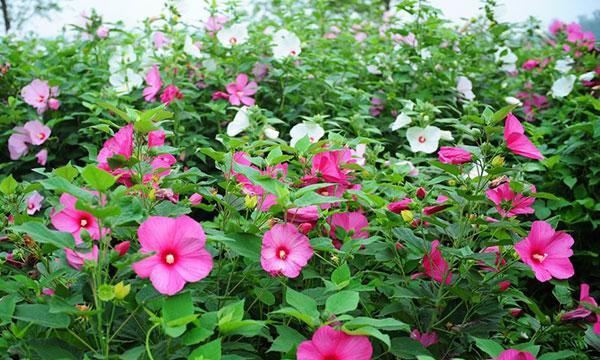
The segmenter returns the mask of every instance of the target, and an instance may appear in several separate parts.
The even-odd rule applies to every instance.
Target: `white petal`
[[[274,140],[278,138],[279,136],[279,131],[271,127],[267,127],[264,129],[264,133],[266,137],[272,140]]]
[[[576,79],[575,75],[569,75],[560,78],[554,82],[551,90],[553,97],[559,97],[557,98],[568,96],[573,89],[573,86]]]
[[[447,130],[442,130],[444,131],[440,131],[440,139],[443,140],[448,141],[452,141],[454,140],[453,136],[451,132]]]
[[[394,122],[390,125],[390,130],[395,131],[408,125],[412,122],[411,118],[403,112],[401,112],[396,118]]]
[[[233,121],[228,124],[227,129],[227,135],[233,137],[237,135],[242,132],[250,126],[249,116],[248,115],[246,105],[245,107],[240,108],[234,118]]]

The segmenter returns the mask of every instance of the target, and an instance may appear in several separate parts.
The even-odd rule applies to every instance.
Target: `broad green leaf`
[[[10,175],[6,177],[0,182],[0,192],[1,192],[6,195],[9,195],[14,194],[18,186],[18,182],[14,179],[12,175]]]
[[[222,353],[221,350],[221,338],[215,340],[201,346],[197,348],[188,356],[188,360],[221,360]]]
[[[59,329],[68,327],[70,323],[70,318],[65,314],[59,313],[55,314],[50,312],[49,306],[44,304],[21,304],[16,306],[16,310],[13,316],[13,318],[45,327]]]
[[[285,298],[287,303],[299,311],[313,318],[315,318],[319,316],[316,303],[314,299],[308,296],[294,290],[288,287],[286,290]]]
[[[185,292],[172,296],[164,297],[162,311],[163,318],[167,326],[174,327],[183,326],[196,319],[196,315],[194,315],[194,308],[192,300],[192,296],[190,292]]]
[[[69,233],[50,230],[43,224],[39,222],[27,222],[20,225],[12,226],[12,230],[20,233],[24,233],[30,236],[34,240],[39,243],[47,244],[51,244],[58,248],[70,248],[75,245],[73,236]]]
[[[218,310],[218,319],[219,319],[218,323],[219,327],[229,322],[242,321],[244,314],[244,306],[245,300],[242,300],[235,302],[224,307]]]
[[[82,171],[82,177],[91,188],[102,192],[107,190],[116,182],[116,178],[111,174],[106,171],[101,169],[94,165],[90,164],[85,167]]]
[[[501,345],[496,342],[492,340],[479,338],[474,337],[475,342],[477,347],[484,352],[494,358],[498,357],[501,352],[505,350],[504,349]]]
[[[305,340],[304,336],[294,329],[287,326],[281,325],[276,325],[277,332],[279,335],[272,343],[271,347],[269,348],[268,352],[279,352],[286,353],[290,351],[293,347],[298,345],[304,340]]]
[[[331,278],[332,282],[336,284],[340,289],[348,285],[350,281],[350,271],[349,266],[345,263],[332,272]]]
[[[326,300],[326,304],[325,309],[329,312],[335,314],[342,314],[356,309],[358,305],[359,301],[359,296],[358,292],[352,291],[341,291],[331,296]]]

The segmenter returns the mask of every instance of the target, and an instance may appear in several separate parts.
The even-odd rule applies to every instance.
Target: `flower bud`
[[[427,194],[426,190],[422,187],[419,187],[416,191],[416,197],[421,200],[424,199]]]
[[[414,215],[412,211],[408,210],[402,210],[401,213],[401,215],[404,221],[408,223],[412,222],[414,219]]]
[[[246,195],[244,203],[245,203],[245,207],[249,209],[255,208],[258,202],[258,197],[256,196]]]
[[[491,163],[493,167],[502,167],[505,163],[505,158],[502,156],[498,156],[500,155],[496,156],[492,159]]]
[[[314,224],[306,222],[304,223],[300,223],[302,224],[298,225],[298,229],[301,233],[306,235],[307,234],[315,227]]]
[[[131,288],[131,284],[124,285],[123,280],[115,285],[114,286],[115,299],[120,300],[124,299],[130,292]]]
[[[114,249],[119,255],[120,256],[124,256],[128,251],[130,247],[130,241],[125,241],[118,244],[114,247]]]
[[[48,105],[50,109],[55,110],[57,110],[60,106],[60,101],[54,98],[50,98],[48,101]]]

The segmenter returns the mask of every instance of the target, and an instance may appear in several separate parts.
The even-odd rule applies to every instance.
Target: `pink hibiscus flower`
[[[213,266],[212,256],[204,248],[206,237],[201,225],[186,215],[175,218],[171,218],[156,216],[152,216],[142,223],[138,229],[138,236],[141,247],[140,252],[144,254],[154,254],[133,264],[132,268],[140,278],[149,278],[156,291],[166,295],[173,295],[181,291],[187,282],[196,282],[206,277],[210,272]]]
[[[438,158],[440,162],[447,164],[456,164],[454,165],[463,164],[472,161],[472,154],[469,152],[463,149],[455,147],[449,147],[443,146],[445,147],[441,147],[438,153]]]
[[[63,193],[59,199],[60,203],[63,207],[63,209],[59,211],[52,210],[50,217],[52,225],[59,231],[71,233],[73,235],[76,244],[82,244],[81,233],[82,230],[86,230],[92,239],[97,240],[100,238],[100,230],[96,218],[89,213],[75,208],[77,201],[76,197],[67,193]]]
[[[152,147],[163,146],[165,142],[165,132],[162,130],[155,130],[148,133],[148,148]]]
[[[600,336],[600,314],[595,314],[590,310],[585,307],[584,304],[590,305],[593,307],[599,307],[595,299],[589,295],[589,285],[582,282],[580,293],[580,305],[574,310],[568,312],[562,315],[561,320],[566,321],[576,319],[585,319],[591,322],[595,322],[593,329],[596,334]]]
[[[204,24],[206,30],[210,32],[212,37],[213,33],[218,31],[222,29],[224,24],[230,19],[226,16],[217,14],[218,15],[208,17]]]
[[[51,133],[51,129],[38,121],[34,120],[35,121],[28,121],[23,127],[29,136],[30,139],[29,142],[34,145],[40,145],[44,143],[49,137]]]
[[[112,170],[108,163],[108,159],[118,155],[125,157],[125,159],[130,159],[133,152],[133,124],[129,124],[122,128],[112,137],[105,142],[97,157],[98,167],[102,169],[110,172],[114,175],[121,175],[118,181],[121,183],[128,185],[130,182],[130,171],[119,169]]]
[[[54,87],[50,88],[47,82],[39,79],[35,79],[28,85],[24,87],[21,91],[21,95],[26,103],[27,103],[36,109],[39,114],[45,112],[48,108],[48,101],[52,98],[58,95],[58,87]]]
[[[47,161],[48,154],[48,150],[46,149],[41,149],[36,155],[37,163],[44,167]]]
[[[297,360],[370,360],[372,356],[373,350],[372,346],[367,336],[348,335],[342,331],[336,330],[329,326],[321,326],[313,335],[311,340],[303,341],[299,346],[297,350]]]
[[[536,358],[530,353],[525,351],[521,351],[513,349],[509,349],[504,351],[497,357],[493,360],[536,360]]]
[[[536,211],[531,207],[535,201],[535,198],[525,196],[519,193],[515,193],[511,190],[509,182],[506,182],[493,189],[488,189],[486,192],[486,197],[494,203],[499,214],[504,217],[513,217],[520,214],[532,214]],[[533,185],[531,188],[532,192],[536,192],[536,188]]]
[[[30,142],[30,137],[26,130],[22,127],[15,127],[11,135],[8,140],[8,147],[11,160],[16,160],[23,156],[27,154],[29,149],[27,144]]]
[[[571,248],[574,242],[573,238],[565,232],[560,231],[556,232],[549,223],[542,221],[535,221],[532,225],[530,232],[527,237],[513,246],[524,263],[531,267],[534,272],[537,279],[542,282],[546,282],[552,278],[563,279],[567,279],[574,275],[574,269],[572,264],[568,258],[574,254]]]
[[[524,134],[524,128],[516,117],[510,113],[506,117],[504,132],[504,138],[507,144],[507,147],[514,153],[532,159],[543,160],[544,158],[542,154]]]
[[[450,272],[448,263],[446,261],[443,257],[441,252],[438,248],[439,244],[439,240],[434,240],[431,245],[431,251],[424,256],[423,261],[423,266],[425,270],[425,274],[436,281],[440,283],[450,284],[452,279],[453,274]]]
[[[319,181],[335,183],[345,185],[349,183],[349,178],[348,174],[351,170],[347,169],[342,169],[342,165],[353,161],[351,149],[345,149],[343,150],[337,150],[321,152],[313,156],[312,161],[311,175],[303,178],[302,180],[307,184],[320,182]]]
[[[37,191],[34,191],[31,196],[27,199],[27,212],[30,216],[34,214],[40,210],[42,206],[42,202],[44,199],[44,197],[40,195]]]
[[[336,234],[336,229],[338,228],[343,229],[346,234],[352,239],[358,239],[360,238],[365,239],[369,237],[367,229],[369,225],[367,218],[360,212],[356,211],[357,212],[336,213],[328,217],[327,221],[330,225],[331,229],[329,234],[332,239],[339,241]]]
[[[404,198],[403,200],[395,202],[389,203],[387,206],[388,210],[397,214],[401,213],[401,211],[410,209],[410,205],[413,201],[412,199],[408,198]]]
[[[143,93],[144,99],[148,102],[154,101],[162,86],[162,82],[160,73],[157,65],[155,63],[146,75],[145,80],[148,86],[143,89]]]
[[[319,214],[318,210],[319,208],[315,205],[310,205],[310,206],[298,208],[292,208],[288,209],[286,213],[286,217],[287,221],[298,224],[305,223],[311,223],[316,222],[319,218]]]
[[[299,275],[301,270],[308,262],[313,255],[313,251],[310,245],[308,237],[300,233],[293,224],[275,224],[272,229],[266,232],[263,236],[261,254],[261,265],[264,270],[275,276],[282,275],[291,278],[295,278]]]
[[[98,262],[98,246],[94,245],[91,252],[80,252],[67,248],[64,249],[66,256],[67,261],[70,266],[77,270],[81,270],[85,262]]]
[[[438,335],[435,331],[422,333],[417,329],[415,329],[410,333],[410,338],[419,342],[426,348],[435,344],[438,343],[439,339]]]
[[[248,76],[242,73],[237,76],[235,81],[227,85],[226,89],[229,95],[228,99],[230,103],[235,106],[238,106],[242,104],[248,106],[252,106],[255,104],[255,100],[251,96],[255,94],[257,90],[257,83],[253,81],[248,84]]]
[[[176,99],[182,99],[184,96],[180,91],[178,87],[172,84],[171,84],[166,87],[161,95],[160,99],[163,104],[168,105]]]
[[[165,45],[167,45],[170,43],[170,39],[167,38],[163,32],[158,31],[153,34],[153,43],[156,49],[159,49]]]

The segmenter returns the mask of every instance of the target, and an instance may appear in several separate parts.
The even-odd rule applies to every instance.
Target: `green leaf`
[[[14,179],[12,175],[10,175],[6,177],[0,182],[0,192],[1,192],[6,195],[9,195],[14,194],[18,186],[18,182]]]
[[[133,119],[129,117],[129,115],[124,111],[123,111],[114,105],[111,104],[106,102],[97,102],[96,104],[101,107],[106,109],[117,115],[128,123],[132,121]]]
[[[79,174],[79,173],[76,168],[69,163],[67,165],[57,168],[53,170],[53,174],[57,175],[57,176],[61,177],[70,182],[74,180]]]
[[[49,190],[53,190],[61,192],[66,192],[76,197],[89,203],[93,201],[95,195],[76,186],[72,184],[64,178],[60,177],[52,177],[41,182],[44,187]]]
[[[196,315],[194,315],[194,308],[192,300],[192,296],[190,292],[185,292],[173,296],[165,297],[163,301],[162,313],[165,324],[169,327],[176,327],[183,326],[196,319]]]
[[[344,327],[350,329],[354,329],[366,326],[370,326],[381,330],[390,331],[401,331],[410,332],[411,330],[410,325],[398,320],[392,318],[378,319],[371,318],[365,317],[358,317],[344,323]]]
[[[494,358],[498,357],[501,352],[505,350],[504,349],[501,345],[496,342],[492,340],[479,338],[474,337],[475,342],[477,347],[481,350],[489,355]]]
[[[340,289],[348,285],[350,281],[350,271],[349,266],[345,263],[332,272],[331,279],[333,283],[337,285]]]
[[[75,244],[73,236],[69,233],[50,230],[43,224],[39,222],[27,222],[20,225],[12,226],[12,230],[20,233],[24,233],[30,236],[34,240],[39,243],[46,244],[51,244],[58,248],[70,248]]]
[[[241,300],[234,303],[228,305],[218,310],[218,323],[219,327],[229,322],[242,321],[244,314],[244,306],[245,300]]]
[[[413,359],[419,356],[425,355],[426,356],[430,356],[431,354],[422,344],[415,340],[411,339],[407,337],[392,338],[390,352],[394,355],[401,359]]]
[[[342,314],[356,309],[358,305],[359,301],[359,296],[358,292],[352,291],[342,291],[331,296],[326,300],[326,304],[325,308],[328,312],[336,314]]]
[[[268,352],[279,352],[286,353],[290,351],[293,347],[298,345],[304,340],[305,340],[304,336],[294,329],[287,326],[281,325],[276,325],[277,332],[279,335],[272,343],[271,347],[269,348]]]
[[[221,350],[221,338],[215,340],[201,346],[197,348],[188,356],[188,360],[221,360],[222,353]]]
[[[309,139],[308,135],[305,135],[305,136],[297,141],[294,147],[298,152],[299,154],[303,154],[307,152],[311,145],[310,139]]]
[[[70,319],[66,314],[58,313],[50,313],[49,305],[41,304],[21,304],[16,306],[16,310],[13,316],[13,318],[45,327],[59,329],[68,327],[70,323]]]
[[[319,317],[319,312],[316,303],[314,299],[308,296],[294,290],[288,287],[286,291],[285,298],[287,303],[296,309],[300,312],[305,314],[313,318]]]
[[[558,352],[546,353],[537,358],[539,360],[561,360],[571,358],[577,355],[574,351],[568,350],[564,350]]]
[[[436,160],[432,160],[431,162],[430,160],[430,164],[443,170],[446,172],[456,176],[458,176],[462,173],[458,166],[455,165],[442,163]]]
[[[215,232],[207,229],[207,236],[209,240],[223,243],[234,252],[251,260],[251,261],[258,262],[260,258],[262,239],[254,234],[246,233],[238,233],[224,234],[220,232]]]
[[[338,197],[328,196],[324,196],[319,194],[315,192],[308,192],[299,198],[294,201],[294,205],[297,207],[303,207],[311,205],[318,205],[322,204],[343,202],[347,200]]]
[[[82,177],[90,187],[94,189],[102,192],[107,190],[116,182],[116,178],[105,170],[100,169],[94,165],[90,164],[85,167],[82,171]]]
[[[491,124],[495,124],[500,121],[504,119],[505,119],[508,114],[509,113],[517,107],[517,105],[515,105],[511,104],[504,107],[499,110],[492,115],[491,120]]]
[[[369,326],[366,326],[351,330],[344,328],[348,334],[355,335],[362,335],[371,336],[376,338],[380,340],[390,349],[391,344],[389,336],[383,333],[377,329]]]
[[[0,299],[0,326],[10,323],[16,307],[16,294],[10,294],[12,295],[7,295],[1,298]]]

